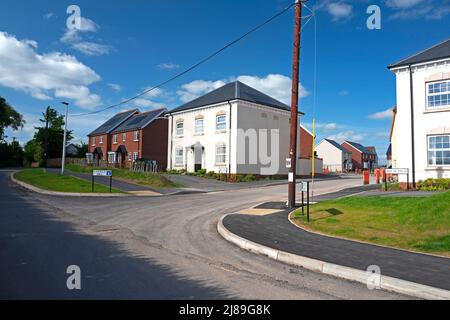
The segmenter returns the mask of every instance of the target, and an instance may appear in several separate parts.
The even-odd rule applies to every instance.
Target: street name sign
[[[112,170],[93,170],[93,176],[97,176],[112,177]]]
[[[394,168],[390,169],[386,169],[386,173],[389,174],[407,174],[409,173],[409,169],[407,168]]]

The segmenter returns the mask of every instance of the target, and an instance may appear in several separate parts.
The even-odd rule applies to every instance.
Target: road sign
[[[308,192],[308,183],[306,182],[301,182],[300,186],[301,188],[301,192]]]
[[[409,169],[405,168],[394,168],[390,169],[386,169],[386,173],[389,174],[407,174],[409,173]]]
[[[93,176],[97,176],[112,177],[112,170],[93,170]]]
[[[288,169],[292,167],[291,158],[286,158],[286,168],[288,168]]]

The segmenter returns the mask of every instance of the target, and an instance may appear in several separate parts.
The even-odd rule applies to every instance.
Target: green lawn
[[[62,176],[57,173],[49,173],[42,169],[26,169],[14,174],[14,177],[19,180],[29,184],[46,190],[60,192],[87,193],[92,193],[92,185],[90,182],[67,175]],[[95,193],[109,193],[109,187],[104,186],[99,184],[95,184]],[[122,193],[118,190],[112,189],[112,193]]]
[[[377,244],[442,255],[450,256],[450,191],[429,197],[352,197],[320,203],[311,207],[311,220],[309,225],[306,221],[306,217],[301,215],[301,210],[297,210],[292,217],[293,222],[307,229],[331,235],[370,242]]]
[[[133,172],[127,169],[112,169],[113,173],[113,178],[137,184],[144,185],[148,186],[155,189],[168,188],[178,188],[183,186],[173,182],[165,177],[159,174],[147,173]],[[92,174],[93,169],[92,167],[88,167],[73,165],[67,165],[66,168],[73,172],[85,173]],[[100,169],[99,167],[94,169]]]

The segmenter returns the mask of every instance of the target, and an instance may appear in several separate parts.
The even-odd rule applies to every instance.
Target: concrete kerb
[[[313,271],[352,281],[358,282],[367,285],[371,273],[357,269],[343,266],[322,261],[289,253],[258,244],[237,235],[225,228],[223,221],[227,215],[218,220],[217,229],[220,235],[225,239],[243,249],[257,254],[264,255],[274,260]],[[440,300],[450,300],[450,291],[445,290],[408,281],[381,275],[379,284],[381,289],[411,296],[423,299]]]

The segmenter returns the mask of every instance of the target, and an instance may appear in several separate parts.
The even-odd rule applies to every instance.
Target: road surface
[[[265,201],[275,201],[285,198],[287,186],[276,186],[232,191],[151,198],[77,198],[37,195],[14,185],[8,179],[9,172],[0,172],[0,287],[0,299],[133,299],[306,299],[403,299],[407,297],[383,291],[370,291],[363,285],[288,266],[242,250],[222,239],[216,230],[217,221],[223,214],[240,210]],[[316,194],[330,192],[360,184],[360,180],[344,179],[316,182]],[[66,270],[69,265],[78,265],[81,269],[81,290],[68,290],[66,286]]]

